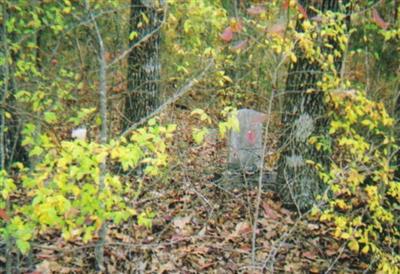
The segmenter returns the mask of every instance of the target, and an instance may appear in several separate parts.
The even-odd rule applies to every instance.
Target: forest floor
[[[344,248],[346,243],[337,243],[331,236],[332,228],[317,221],[312,221],[307,214],[301,216],[284,208],[273,192],[262,191],[259,215],[257,219],[256,244],[252,247],[254,217],[256,209],[258,190],[256,186],[229,187],[215,178],[218,171],[223,169],[226,163],[226,149],[224,141],[208,142],[200,146],[194,145],[189,132],[181,131],[175,141],[170,154],[177,156],[164,181],[145,180],[141,193],[134,203],[139,212],[150,209],[156,213],[151,229],[139,225],[136,217],[122,224],[109,226],[105,250],[105,261],[107,273],[359,273],[368,271],[368,265],[350,254]],[[21,259],[21,273],[94,273],[94,244],[85,244],[80,241],[66,242],[55,233],[48,233],[35,243],[32,256],[28,259]],[[187,113],[183,112],[172,118],[179,123],[178,128],[190,128],[184,123],[190,123]],[[33,265],[35,270],[24,268],[22,265]],[[185,148],[180,144],[186,144]]]

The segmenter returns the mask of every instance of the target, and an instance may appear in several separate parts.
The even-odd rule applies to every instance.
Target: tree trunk
[[[158,31],[138,47],[131,51],[128,58],[128,95],[125,101],[125,107],[124,128],[127,128],[131,124],[138,121],[149,114],[160,105],[160,100],[160,46],[160,33]],[[137,32],[136,38],[129,42],[131,46],[160,25],[162,17],[162,14],[157,3],[147,4],[153,1],[135,0],[131,0],[130,33]]]
[[[310,136],[327,136],[328,121],[326,117],[326,109],[324,103],[324,95],[322,91],[307,93],[306,91],[310,89],[317,89],[316,83],[322,79],[322,70],[319,64],[311,62],[301,54],[300,50],[298,50],[298,61],[290,66],[286,86],[286,93],[283,106],[284,110],[283,115],[282,122],[284,126],[284,130],[281,142],[282,151],[278,164],[277,190],[285,206],[298,208],[296,210],[303,211],[311,207],[318,195],[322,194],[326,187],[320,179],[318,174],[314,167],[306,164],[306,160],[311,160],[322,165],[323,167],[327,167],[329,162],[329,156],[326,152],[316,150],[314,146],[309,144],[308,140]],[[304,1],[300,1],[310,17],[314,16],[310,7],[313,6],[322,11],[339,11],[340,6],[339,1],[325,0],[321,2],[308,0]],[[339,71],[341,66],[341,60],[336,60],[336,70]],[[333,52],[333,49],[320,48],[324,53]],[[298,30],[301,31],[301,24],[298,24]]]

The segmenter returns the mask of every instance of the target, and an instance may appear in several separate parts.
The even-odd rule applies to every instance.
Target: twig
[[[333,268],[333,267],[337,262],[343,253],[348,242],[347,240],[342,246],[341,246],[339,254],[337,255],[335,259],[324,274],[328,274]]]
[[[256,204],[254,216],[254,219],[252,235],[252,251],[251,255],[252,261],[252,265],[255,266],[256,252],[256,237],[257,225],[259,214],[259,212],[261,201],[262,184],[263,180],[263,172],[265,153],[267,146],[267,140],[269,133],[269,125],[270,127],[272,109],[274,97],[274,90],[272,90],[269,102],[268,110],[267,115],[267,120],[265,132],[264,137],[264,143],[262,152],[261,157],[262,161],[262,165],[259,172],[260,172],[258,183],[258,188],[256,200]]]
[[[105,56],[105,49],[104,42],[96,21],[93,14],[90,10],[90,8],[88,0],[85,0],[85,6],[92,20],[95,29],[97,40],[99,47],[99,55],[98,57],[100,66],[99,71],[99,97],[101,122],[100,137],[100,143],[104,145],[108,142],[107,114],[107,81],[106,68],[107,66]],[[105,240],[107,232],[107,227],[106,220],[103,220],[103,222],[99,232],[99,239],[98,244],[95,249],[95,256],[98,270],[103,271],[104,269],[104,250]],[[107,166],[106,159],[102,159],[104,160],[100,163],[99,182],[99,191],[103,191],[105,186],[105,178],[107,170]],[[104,204],[102,201],[101,206],[104,210]]]

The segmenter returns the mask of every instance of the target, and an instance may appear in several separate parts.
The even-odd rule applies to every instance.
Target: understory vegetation
[[[36,1],[10,0],[0,3],[0,273],[379,273],[400,273],[400,96],[400,1],[312,0],[119,0],[50,0]]]

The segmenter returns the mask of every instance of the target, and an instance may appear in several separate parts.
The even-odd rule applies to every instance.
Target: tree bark
[[[316,83],[322,79],[322,70],[319,64],[311,62],[301,54],[300,50],[297,50],[298,54],[298,59],[296,63],[290,65],[286,86],[286,93],[283,106],[284,107],[282,121],[284,127],[284,131],[281,140],[282,153],[278,163],[277,191],[285,206],[294,207],[299,211],[303,211],[311,207],[318,195],[322,194],[326,188],[314,167],[306,164],[306,160],[311,160],[316,163],[320,164],[324,167],[328,167],[329,159],[327,152],[317,150],[314,146],[309,144],[308,140],[310,136],[327,136],[328,121],[326,117],[326,108],[324,104],[324,95],[322,91],[318,91]],[[312,6],[323,12],[328,10],[333,11],[339,11],[340,5],[339,1],[326,0],[322,1],[314,1],[306,0],[300,2],[305,9],[310,17],[315,16],[310,8]],[[341,66],[341,60],[335,60],[336,67],[336,71],[339,71]],[[333,49],[328,49],[321,46],[321,50],[326,53],[333,52]],[[317,91],[310,93],[305,92],[310,89],[317,90]],[[298,22],[298,31],[302,31],[300,22]]]
[[[137,48],[131,51],[128,57],[128,95],[125,101],[125,106],[124,129],[154,111],[160,104],[160,71],[161,67],[160,60],[160,33],[158,32]],[[130,33],[137,32],[137,37],[128,43],[131,45],[138,41],[144,36],[158,27],[162,20],[162,13],[156,1],[135,0],[131,0]]]

